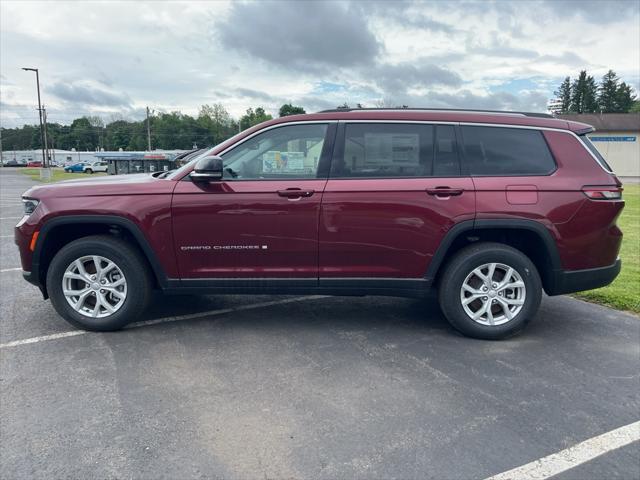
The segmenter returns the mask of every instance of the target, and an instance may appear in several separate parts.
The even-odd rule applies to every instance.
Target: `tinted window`
[[[423,177],[453,175],[459,175],[459,166],[453,127],[418,124],[373,124],[360,123],[346,125],[343,145],[337,149],[331,168],[331,177],[338,178],[414,177]],[[434,143],[434,135],[438,139]]]
[[[287,179],[316,178],[318,166],[321,155],[327,128],[327,124],[309,124],[278,127],[257,135],[222,156],[224,161],[224,179]]]
[[[435,159],[433,167],[433,176],[456,176],[460,174],[457,146],[454,127],[450,125],[436,125]]]
[[[603,168],[609,172],[612,172],[612,168],[609,165],[604,158],[586,135],[582,135],[580,138],[584,144],[591,152],[595,157],[599,163]]]
[[[494,127],[461,126],[464,144],[465,162],[471,175],[490,175],[494,176],[509,175],[542,175],[550,173],[555,169],[555,163],[541,132],[537,130]]]

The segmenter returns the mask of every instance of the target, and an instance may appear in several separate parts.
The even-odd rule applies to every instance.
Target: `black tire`
[[[152,293],[152,278],[145,260],[137,250],[124,240],[105,235],[99,235],[80,238],[63,247],[54,257],[47,271],[47,290],[52,303],[56,311],[71,324],[82,329],[94,331],[111,331],[120,329],[132,321],[138,319],[148,304]],[[103,318],[94,318],[86,316],[74,310],[67,300],[63,292],[63,276],[68,266],[79,257],[97,255],[105,258],[115,263],[126,279],[127,290],[126,297],[115,312]]]
[[[89,168],[85,170],[85,173],[89,174],[93,174],[93,170],[90,168]]]
[[[465,335],[481,339],[497,340],[507,338],[519,333],[536,314],[540,304],[542,293],[542,286],[539,274],[535,266],[528,257],[518,250],[509,246],[497,243],[483,242],[466,247],[456,253],[446,266],[438,286],[439,302],[445,316],[452,326]],[[524,303],[521,309],[513,318],[500,325],[484,325],[472,319],[465,311],[461,299],[461,290],[466,278],[475,269],[488,263],[497,263],[506,265],[513,268],[522,279],[525,289]],[[496,309],[502,315],[506,315],[496,298],[497,305]]]

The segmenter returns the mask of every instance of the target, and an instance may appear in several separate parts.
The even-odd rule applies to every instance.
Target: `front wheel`
[[[89,174],[93,174],[93,170],[89,168],[90,169],[86,169],[85,172],[85,173]]]
[[[134,319],[138,318],[148,303],[151,293],[151,277],[145,261],[137,250],[123,240],[108,236],[92,236],[75,240],[64,247],[54,256],[47,273],[47,289],[52,303],[57,312],[71,324],[82,329],[98,331],[108,331],[120,329]]]
[[[503,244],[493,243],[480,243],[461,249],[447,265],[439,285],[439,302],[445,316],[452,325],[464,334],[476,338],[497,340],[512,336],[520,332],[535,315],[539,307],[542,294],[542,287],[540,278],[536,268],[528,257],[518,250]]]

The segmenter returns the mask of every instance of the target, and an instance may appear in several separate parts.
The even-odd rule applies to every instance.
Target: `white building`
[[[618,176],[623,177],[640,177],[640,113],[610,113],[608,114],[566,114],[558,115],[557,118],[585,123],[594,127],[595,131],[587,135],[592,142]]]
[[[70,150],[50,149],[49,156],[52,164],[59,165],[66,165],[76,163],[92,163],[99,160],[95,155],[97,152],[82,152]],[[25,165],[31,161],[42,161],[42,150],[2,150],[2,163],[5,164],[10,161],[14,161]]]

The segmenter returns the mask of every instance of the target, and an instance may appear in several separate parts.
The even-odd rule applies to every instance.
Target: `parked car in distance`
[[[96,162],[88,164],[84,164],[83,169],[84,173],[92,174],[96,172],[107,172],[108,168],[108,163],[106,162]]]
[[[426,296],[431,288],[437,289],[439,305],[448,321],[464,335],[486,339],[500,339],[519,333],[536,314],[543,294],[556,295],[607,286],[622,268],[618,255],[623,235],[615,223],[624,206],[621,183],[585,135],[595,129],[588,125],[530,113],[403,109],[339,110],[283,117],[253,127],[202,154],[168,175],[137,174],[33,187],[24,194],[25,215],[14,229],[25,279],[38,286],[60,315],[77,327],[92,330],[115,330],[138,318],[156,289],[172,294],[297,294]]]
[[[11,159],[9,160],[4,162],[4,167],[26,167],[27,163],[25,162],[21,162],[15,159]]]
[[[67,173],[82,173],[84,170],[84,163],[77,163],[69,165],[68,165],[64,167],[64,171]]]

